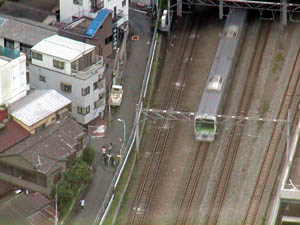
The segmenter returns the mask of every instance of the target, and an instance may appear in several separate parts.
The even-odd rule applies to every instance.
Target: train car
[[[221,113],[222,108],[230,83],[235,65],[238,58],[240,47],[242,43],[246,25],[247,15],[247,10],[235,9],[229,13],[225,23],[224,29],[221,36],[214,60],[202,96],[198,110],[196,113],[194,121],[194,130],[196,141],[209,142],[214,141],[217,130],[217,115]]]

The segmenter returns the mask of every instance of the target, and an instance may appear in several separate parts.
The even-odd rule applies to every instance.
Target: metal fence
[[[123,171],[134,144],[136,136],[135,127],[133,125],[129,138],[123,152],[126,157],[122,157],[120,163],[112,180],[112,182],[107,193],[103,203],[98,211],[97,216],[93,224],[93,225],[98,224],[102,224],[110,208],[112,202],[114,198],[114,191],[118,184]],[[138,107],[137,111],[138,115],[134,122],[134,124],[138,123],[141,115],[141,111],[143,107],[149,81],[156,46],[157,42],[157,22],[154,31],[150,49],[147,63],[143,82],[139,100]],[[129,32],[128,28],[124,36],[127,37],[123,40],[127,40]],[[126,51],[121,50],[122,53],[126,55]],[[134,165],[136,160],[136,155],[134,159]],[[125,43],[122,47],[127,45]]]

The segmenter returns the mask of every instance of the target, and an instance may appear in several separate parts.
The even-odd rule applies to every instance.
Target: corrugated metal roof
[[[103,9],[99,11],[97,15],[93,21],[90,25],[85,35],[92,38],[103,23],[110,12],[111,14],[111,10],[105,9]]]
[[[24,123],[28,126],[31,126],[55,112],[71,103],[71,101],[65,97],[54,90],[35,90],[34,92],[12,104],[9,108],[12,116]]]
[[[95,49],[95,46],[91,45],[78,41],[73,40],[68,38],[57,35],[55,35],[41,41],[32,48],[33,51],[37,51],[37,52],[49,55],[68,61],[72,61],[77,59],[78,58],[83,54],[85,54]]]

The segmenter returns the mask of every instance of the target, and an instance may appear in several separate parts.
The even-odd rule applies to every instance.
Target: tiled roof
[[[6,123],[6,128],[0,131],[0,153],[13,146],[19,142],[23,140],[31,134],[27,131],[17,123],[15,121],[11,120],[10,121]]]
[[[60,120],[41,131],[31,136],[22,142],[2,153],[2,155],[12,155],[19,154],[29,162],[35,167],[37,171],[46,174],[55,166],[58,161],[67,159],[71,154],[75,152],[74,148],[77,143],[75,138],[83,135],[83,127],[78,124],[77,122],[70,118],[65,118],[67,119]]]
[[[25,124],[30,127],[55,112],[63,108],[71,103],[71,101],[65,97],[54,90],[35,90],[30,94],[13,103],[9,108],[10,114],[17,119]]]
[[[35,45],[42,40],[50,36],[57,34],[57,28],[51,27],[46,25],[31,21],[30,24],[28,21],[10,17],[9,16],[5,16],[0,14],[0,17],[4,19],[4,21],[0,27],[0,37],[1,37],[13,40],[30,46],[34,46]]]

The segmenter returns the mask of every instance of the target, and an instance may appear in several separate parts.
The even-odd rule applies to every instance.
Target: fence
[[[114,197],[114,191],[119,182],[121,176],[125,166],[134,144],[136,136],[135,130],[135,126],[133,126],[128,140],[123,153],[126,157],[122,157],[121,161],[118,167],[116,172],[103,203],[98,211],[97,216],[93,224],[93,225],[98,224],[102,224],[110,208],[112,201]],[[143,82],[139,100],[137,111],[137,116],[134,122],[134,124],[138,123],[140,119],[142,109],[144,104],[144,100],[146,95],[148,84],[151,72],[151,69],[157,42],[157,27],[158,21],[156,24],[152,40],[150,49],[147,63]],[[128,34],[129,29],[127,29],[125,35],[126,36],[125,40],[127,40]],[[135,156],[133,165],[135,165],[136,160],[136,156]],[[119,51],[126,55],[126,51],[121,51]],[[127,45],[125,43],[122,47]],[[132,175],[133,168],[131,172]]]

